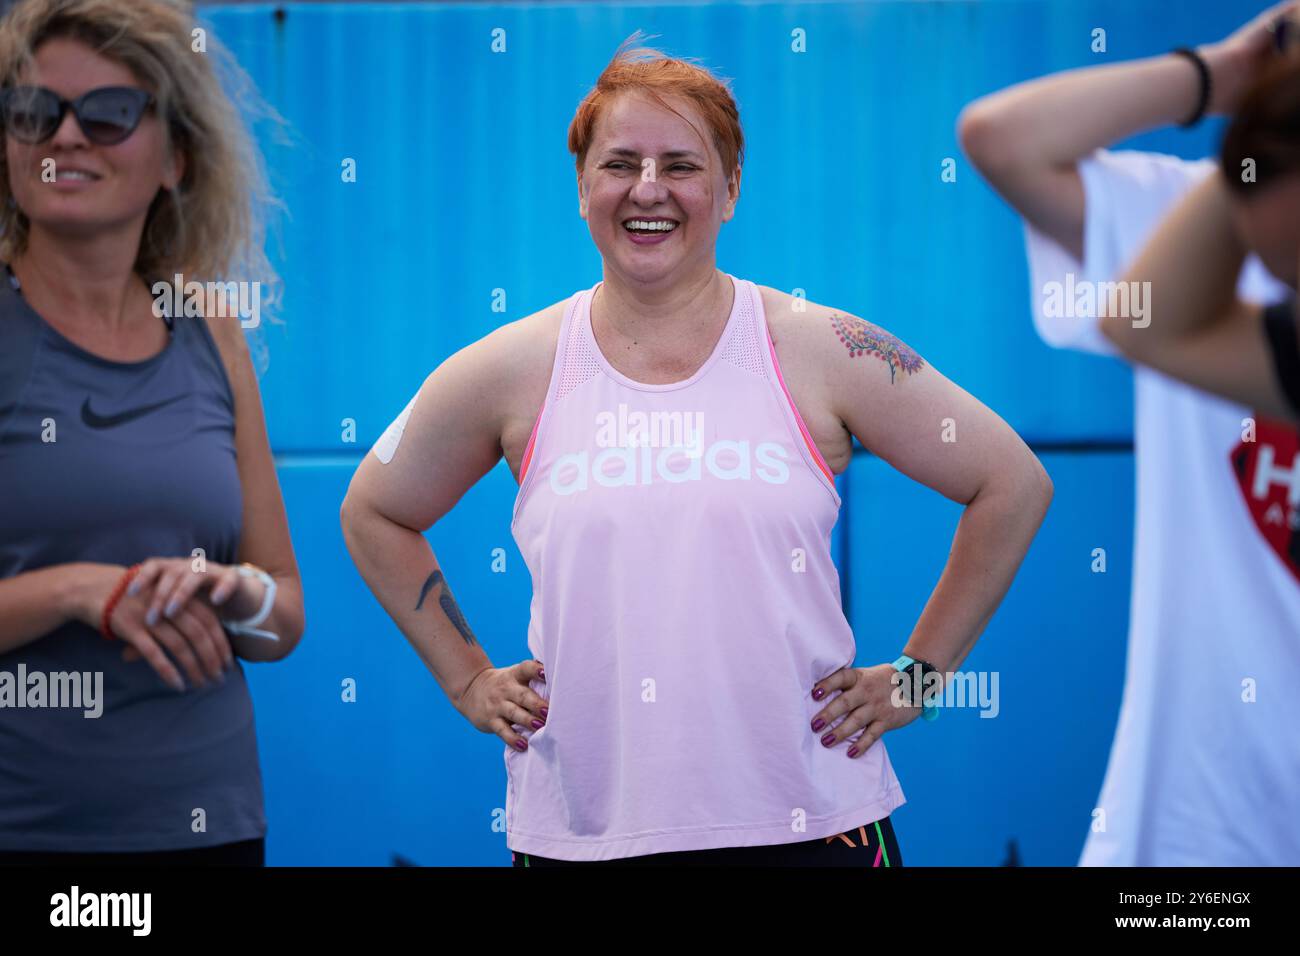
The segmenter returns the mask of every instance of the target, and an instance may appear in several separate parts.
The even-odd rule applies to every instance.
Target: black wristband
[[[1208,66],[1201,55],[1193,49],[1182,47],[1171,50],[1172,54],[1180,55],[1189,59],[1197,68],[1200,80],[1200,92],[1197,107],[1193,115],[1187,120],[1179,124],[1182,128],[1190,128],[1199,123],[1204,116],[1209,105],[1212,81]]]

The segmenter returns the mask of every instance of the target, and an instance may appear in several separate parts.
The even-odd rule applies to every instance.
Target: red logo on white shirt
[[[1256,442],[1241,442],[1231,453],[1232,464],[1249,510],[1264,538],[1300,583],[1300,430],[1275,420],[1256,416]]]

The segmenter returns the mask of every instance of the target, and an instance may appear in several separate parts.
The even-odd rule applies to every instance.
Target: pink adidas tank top
[[[832,478],[781,380],[757,286],[732,276],[734,308],[712,354],[691,378],[671,384],[639,384],[613,369],[598,348],[590,327],[590,304],[598,284],[571,297],[562,321],[549,389],[524,456],[511,529],[534,581],[527,645],[547,675],[531,687],[550,704],[545,727],[525,731],[527,751],[505,747],[507,846],[513,851],[566,860],[601,860],[664,852],[797,842],[832,835],[884,817],[905,801],[882,741],[852,760],[843,741],[828,750],[809,726],[825,704],[811,699],[814,683],[855,660],[855,639],[843,614],[829,540],[841,503]]]

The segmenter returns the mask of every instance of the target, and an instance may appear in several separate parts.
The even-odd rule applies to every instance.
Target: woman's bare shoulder
[[[546,396],[567,300],[562,300],[533,313],[499,327],[477,344],[482,345],[484,360],[493,363],[493,378],[502,385],[496,392],[500,405],[500,448],[513,474],[518,478],[524,452],[533,427]]]
[[[848,357],[856,351],[911,351],[886,329],[845,309],[819,303],[764,286],[759,286],[769,327],[780,358],[784,364],[787,351],[792,362],[827,363]]]
[[[782,365],[791,364],[796,365],[826,357],[828,343],[836,341],[832,318],[835,314],[846,315],[843,311],[770,287],[759,285],[768,327]]]
[[[498,375],[512,386],[508,391],[512,399],[517,399],[525,408],[540,404],[548,386],[566,300],[562,300],[526,316],[500,326],[479,342],[484,360],[492,362]]]

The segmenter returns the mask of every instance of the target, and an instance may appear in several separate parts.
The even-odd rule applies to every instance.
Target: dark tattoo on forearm
[[[474,635],[458,606],[451,591],[440,570],[434,570],[423,584],[415,610],[421,610],[425,599],[430,590],[436,585],[442,585],[438,600],[441,608],[458,631],[467,644],[472,645],[477,644]]]
[[[851,358],[869,353],[889,365],[893,385],[896,371],[901,369],[910,375],[924,368],[924,361],[918,354],[892,335],[882,329],[854,316],[844,316],[833,312],[830,320],[837,336],[848,349]]]

